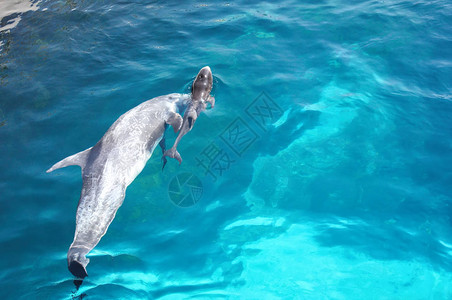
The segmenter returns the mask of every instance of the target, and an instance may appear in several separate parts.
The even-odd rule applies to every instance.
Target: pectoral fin
[[[55,164],[49,169],[45,172],[49,173],[57,169],[73,165],[79,165],[82,169],[85,167],[90,151],[92,147],[73,155],[66,158],[60,161]]]
[[[213,109],[215,105],[215,98],[211,96],[205,101],[209,103],[210,103],[210,108]]]

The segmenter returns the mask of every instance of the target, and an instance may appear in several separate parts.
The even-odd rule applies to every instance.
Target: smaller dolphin
[[[213,81],[211,69],[207,66],[200,70],[192,85],[192,98],[184,114],[182,126],[173,146],[169,149],[165,151],[162,158],[165,165],[166,161],[166,156],[177,159],[181,165],[182,159],[176,148],[182,137],[192,129],[195,122],[201,112],[206,109],[207,103],[210,103],[211,108],[214,108],[215,102],[215,98],[210,95],[212,89]]]
[[[120,116],[107,131],[97,144],[90,148],[66,158],[52,166],[47,172],[72,165],[79,165],[82,170],[83,185],[76,215],[76,227],[73,241],[67,253],[68,270],[75,276],[82,279],[88,275],[86,269],[89,259],[85,257],[99,242],[108,229],[124,199],[126,189],[142,171],[157,145],[162,148],[162,152],[166,154],[164,134],[170,124],[176,133],[181,127],[185,135],[191,129],[198,115],[205,107],[203,100],[208,98],[212,87],[212,75],[209,67],[204,67],[199,73],[192,87],[192,95],[180,94],[171,94],[154,98],[139,105]],[[179,134],[176,141],[175,146],[183,135]],[[163,157],[163,166],[167,158]],[[183,119],[181,114],[186,111]]]

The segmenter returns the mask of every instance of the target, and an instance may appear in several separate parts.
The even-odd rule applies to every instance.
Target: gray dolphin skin
[[[118,118],[96,145],[88,149],[68,157],[53,165],[47,172],[48,173],[60,168],[72,165],[81,166],[83,183],[76,215],[76,226],[74,238],[67,254],[68,270],[75,276],[83,279],[88,275],[86,269],[89,259],[85,257],[99,242],[104,235],[113,220],[118,209],[123,203],[126,189],[143,169],[158,144],[159,144],[165,154],[165,143],[164,134],[167,127],[171,125],[175,132],[183,128],[185,121],[180,114],[184,112],[192,114],[191,109],[202,105],[197,103],[206,97],[204,93],[210,93],[211,87],[203,85],[197,86],[193,85],[192,94],[171,94],[154,98],[143,103],[130,110]],[[212,78],[210,67],[204,67],[199,73]],[[187,132],[191,129],[193,123],[191,125]],[[163,159],[163,165],[167,161]],[[204,95],[199,99],[200,94]]]
[[[212,73],[210,68],[207,66],[200,70],[192,85],[192,100],[189,104],[184,115],[182,126],[173,146],[168,150],[164,152],[163,157],[164,163],[166,156],[177,159],[181,164],[182,158],[177,150],[177,146],[184,135],[191,131],[196,120],[201,112],[206,109],[207,103],[210,103],[212,109],[214,108],[215,102],[215,98],[210,95],[212,89],[213,83]]]

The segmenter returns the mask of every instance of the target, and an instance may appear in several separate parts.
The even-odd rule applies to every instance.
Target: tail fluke
[[[57,169],[73,165],[78,165],[83,169],[87,161],[90,151],[93,147],[90,148],[73,155],[66,158],[60,161],[55,164],[49,169],[45,172],[49,173]]]
[[[75,276],[78,278],[82,278],[82,279],[88,276],[86,269],[82,264],[76,261],[72,261],[68,266],[69,271]]]
[[[89,263],[89,259],[86,258],[86,254],[90,251],[88,249],[79,247],[75,247],[73,248],[71,247],[68,252],[67,256],[68,264],[68,268],[71,273],[78,278],[84,279],[87,275],[88,276],[86,269],[87,264]]]
[[[173,147],[168,150],[164,151],[163,160],[166,156],[177,159],[179,162],[180,165],[182,161],[182,160],[181,156],[175,147],[173,145]]]

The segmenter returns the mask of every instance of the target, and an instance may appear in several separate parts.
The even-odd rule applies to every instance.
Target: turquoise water
[[[0,51],[0,295],[5,299],[187,299],[452,299],[452,26],[452,6],[450,1],[284,1],[274,4],[267,2],[183,2],[41,1],[30,3],[1,4]],[[45,171],[58,160],[94,145],[121,114],[149,98],[176,92],[186,92],[199,68],[209,64],[215,77],[216,107],[202,114],[189,134],[183,138],[178,148],[184,160],[181,166],[171,159],[162,173],[159,148],[127,191],[126,198],[108,232],[90,255],[89,274],[77,292],[67,267],[66,253],[74,235],[76,209],[82,184],[79,167],[68,167],[47,175]],[[168,145],[176,136],[168,131]]]

